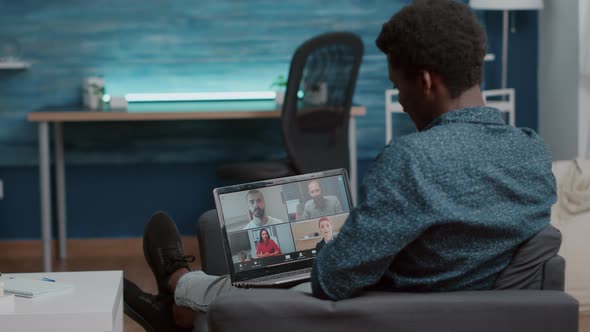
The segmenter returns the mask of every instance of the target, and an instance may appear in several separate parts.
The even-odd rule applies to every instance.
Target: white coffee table
[[[61,282],[75,285],[74,290],[64,293],[43,296],[31,299],[15,297],[15,303],[14,310],[0,311],[0,331],[22,331],[99,332],[123,331],[123,271],[93,271],[87,272],[26,273],[5,275],[39,279],[45,277],[53,279],[57,282]]]

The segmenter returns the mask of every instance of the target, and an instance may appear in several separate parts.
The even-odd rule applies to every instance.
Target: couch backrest
[[[495,289],[529,289],[564,290],[565,268],[565,261],[562,257],[557,255],[561,244],[561,232],[550,224],[547,227],[520,246],[509,265],[498,277],[493,287]],[[228,273],[222,241],[219,223],[216,210],[208,210],[199,219],[198,226],[199,246],[203,271],[211,275],[224,275]]]
[[[493,286],[494,289],[539,289],[564,290],[565,262],[563,258],[557,255],[560,247],[562,238],[560,231],[551,225],[547,225],[544,229],[520,246],[514,255],[508,267],[500,273]]]

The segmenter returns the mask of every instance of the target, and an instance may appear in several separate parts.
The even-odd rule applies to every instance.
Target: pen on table
[[[50,278],[44,277],[41,279],[39,280],[51,282],[55,282],[55,280]]]

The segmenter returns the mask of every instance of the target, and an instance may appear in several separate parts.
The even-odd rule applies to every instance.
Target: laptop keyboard
[[[305,269],[285,272],[277,274],[261,277],[242,282],[236,283],[236,286],[240,287],[255,287],[258,285],[271,285],[275,284],[278,285],[280,284],[309,278],[311,273],[312,268],[307,268]]]
[[[291,271],[281,273],[262,277],[256,278],[249,281],[253,282],[266,281],[280,279],[287,279],[290,277],[301,275],[310,274],[312,269],[310,268],[306,268],[306,269]]]

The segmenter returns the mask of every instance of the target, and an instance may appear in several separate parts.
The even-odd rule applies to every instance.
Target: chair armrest
[[[556,291],[522,290],[488,291],[472,291],[445,293],[409,293],[369,292],[359,297],[336,302],[320,300],[305,294],[287,290],[255,289],[236,296],[221,296],[210,305],[208,315],[208,324],[211,332],[241,331],[245,327],[252,328],[266,326],[274,331],[289,332],[361,331],[365,330],[378,331],[433,331],[442,329],[455,332],[468,331],[578,331],[578,302],[564,292]]]

